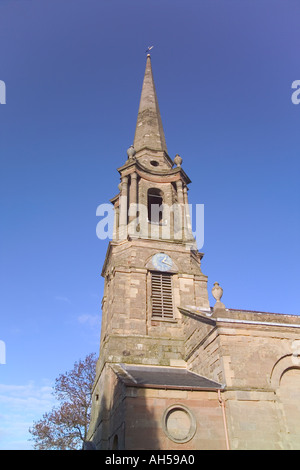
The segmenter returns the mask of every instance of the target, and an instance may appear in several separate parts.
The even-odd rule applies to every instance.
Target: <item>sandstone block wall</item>
[[[231,448],[236,449],[300,449],[300,368],[300,359],[298,362],[299,329],[292,326],[299,324],[297,317],[280,315],[261,314],[257,315],[253,312],[233,312],[227,311],[215,324],[197,320],[191,316],[184,316],[185,336],[185,358],[189,369],[226,385],[223,395],[226,405],[226,412]],[[230,321],[226,323],[225,319],[229,317]]]
[[[126,436],[125,444],[127,449],[154,449],[179,450],[226,449],[225,437],[221,410],[216,392],[198,391],[166,390],[129,388],[127,392],[126,403],[126,422],[128,426]],[[175,442],[168,435],[164,429],[164,418],[166,410],[178,405],[187,407],[191,412],[195,420],[196,430],[192,438],[187,442],[181,443]]]

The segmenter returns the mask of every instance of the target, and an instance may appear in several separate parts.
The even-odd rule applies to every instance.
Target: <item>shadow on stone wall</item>
[[[107,398],[103,394],[101,402],[93,411],[98,415],[94,417],[95,426],[92,438],[92,443],[86,443],[85,448],[87,450],[160,450],[160,442],[158,434],[158,423],[160,418],[155,411],[153,403],[149,404],[143,390],[127,386],[119,380],[114,388],[112,396]]]
[[[126,449],[131,450],[159,450],[162,448],[159,436],[159,428],[162,417],[160,415],[160,410],[155,408],[155,400],[147,395],[147,390],[145,389],[131,388],[126,398],[126,424],[125,422],[126,436],[125,441]]]

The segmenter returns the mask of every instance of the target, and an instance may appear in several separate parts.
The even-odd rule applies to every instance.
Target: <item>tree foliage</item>
[[[59,404],[49,412],[44,414],[41,420],[34,422],[33,426],[29,430],[32,436],[31,440],[34,440],[34,448],[40,450],[74,450],[82,448],[83,442],[86,438],[90,419],[90,414],[92,395],[92,388],[95,376],[96,356],[93,352],[83,360],[76,362],[72,370],[61,375],[56,379],[53,393]]]

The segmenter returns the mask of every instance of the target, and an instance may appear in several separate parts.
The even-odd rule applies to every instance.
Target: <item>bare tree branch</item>
[[[56,380],[53,393],[59,402],[59,406],[54,408],[49,412],[44,414],[41,420],[35,422],[29,430],[31,434],[35,449],[44,450],[75,450],[81,448],[86,437],[90,418],[90,413],[92,394],[91,392],[95,375],[96,359],[96,354],[90,354],[82,361],[76,362],[72,370],[60,375]]]

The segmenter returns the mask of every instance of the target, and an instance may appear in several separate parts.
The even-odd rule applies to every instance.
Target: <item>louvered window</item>
[[[152,298],[152,317],[169,318],[173,318],[173,312],[172,289],[172,275],[168,274],[160,273],[152,273],[151,276]]]

